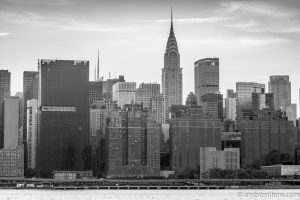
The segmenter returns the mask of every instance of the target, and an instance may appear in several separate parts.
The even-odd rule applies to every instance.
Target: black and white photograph
[[[0,200],[169,200],[300,200],[300,0],[0,0]]]

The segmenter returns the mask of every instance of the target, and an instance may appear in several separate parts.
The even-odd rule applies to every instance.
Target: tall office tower
[[[198,105],[202,105],[201,97],[206,94],[209,93],[218,93],[219,91],[219,58],[207,58],[196,61],[194,64],[194,72],[195,90],[195,94],[197,99]]]
[[[103,99],[103,81],[90,81],[89,84],[89,103],[91,106],[94,102],[98,101],[102,101]]]
[[[152,97],[151,102],[151,114],[155,121],[160,124],[165,124],[165,118],[166,120],[165,114],[165,110],[164,106],[165,106],[164,102],[164,98],[162,94],[159,94],[159,95]]]
[[[282,113],[268,110],[261,110],[259,115],[251,120],[248,119],[244,119],[237,122],[237,126],[241,132],[241,150],[242,166],[244,167],[247,165],[253,164],[257,161],[263,165],[268,165],[268,163],[265,163],[266,159],[265,158],[273,151],[278,151],[280,155],[286,154],[293,155],[294,149],[296,142],[296,130],[293,125],[293,123],[282,117]]]
[[[143,108],[145,108],[150,109],[151,107],[152,98],[160,95],[160,84],[154,83],[142,83],[138,86],[140,87],[136,89],[136,98],[135,102],[138,104],[143,104]]]
[[[237,103],[237,119],[250,118],[251,118],[253,114],[252,105],[252,93],[265,93],[265,85],[263,84],[251,82],[238,82],[236,83]]]
[[[91,149],[92,169],[94,173],[97,177],[102,176],[102,178],[105,174],[105,137],[108,125],[110,121],[110,117],[118,105],[110,101],[101,101],[93,104],[92,108],[90,110],[90,127],[89,144],[91,145]]]
[[[47,175],[54,170],[83,170],[89,168],[88,142],[89,130],[89,96],[88,92],[89,84],[89,61],[59,60],[45,60],[43,59],[39,61],[39,70],[38,115],[38,139],[39,137],[37,163],[38,169]]]
[[[27,132],[26,130],[27,136],[26,146],[27,148],[27,164],[29,169],[36,169],[37,150],[38,140],[38,129],[37,131],[38,125],[38,109],[37,104],[38,106],[38,102],[36,99],[32,99],[27,101]]]
[[[105,81],[103,81],[103,86],[102,90],[103,94],[103,100],[112,100],[113,86],[115,83],[120,82],[125,82],[124,76],[120,75],[122,76],[119,76],[119,78],[112,79],[108,79]]]
[[[19,126],[18,128],[19,122],[19,98],[17,97],[5,97],[4,100],[4,110],[3,108],[4,114],[4,148],[14,148],[19,145]]]
[[[11,77],[11,73],[7,70],[0,70],[0,149],[4,147],[4,115],[3,111],[4,107],[4,98],[6,97],[10,97],[11,94],[10,89]]]
[[[274,94],[274,98],[275,108],[276,110],[280,109],[284,109],[291,104],[291,83],[289,80],[289,76],[285,75],[286,76],[278,75],[276,76],[270,76],[270,80],[268,84],[269,88],[268,92]]]
[[[292,104],[288,106],[285,109],[286,116],[288,117],[288,121],[292,121],[294,125],[295,126],[296,126],[297,116],[297,104]]]
[[[130,104],[135,103],[135,99],[136,83],[134,82],[119,82],[113,85],[113,93],[112,97],[113,101],[117,101],[118,107],[119,105],[122,109],[123,108],[125,104]]]
[[[196,107],[176,106],[172,106],[171,109],[172,110],[170,122],[170,133],[171,153],[172,169],[176,171],[183,171],[187,169],[199,169],[199,162],[200,154],[199,156],[200,147],[216,147],[219,151],[221,148],[221,135],[222,123],[220,119],[214,119],[204,116],[201,111],[201,107],[197,106]]]
[[[236,117],[236,107],[237,99],[235,98],[225,98],[225,118],[229,120],[235,121]]]
[[[38,72],[36,71],[24,71],[23,76],[23,104],[24,102],[23,111],[23,139],[25,143],[27,140],[26,135],[27,137],[27,132],[26,134],[27,128],[27,101],[33,99],[38,99]]]
[[[252,93],[252,107],[253,111],[256,111],[264,109],[269,109],[274,110],[274,94],[272,93]]]
[[[159,162],[160,160],[160,128],[158,123],[147,117],[147,112],[142,109],[140,105],[126,105],[122,111],[123,112],[116,112],[112,113],[110,124],[106,134],[107,158],[107,176],[119,176],[117,177],[126,176],[159,176],[160,166]]]
[[[180,68],[180,55],[178,51],[178,48],[176,39],[173,28],[173,24],[172,11],[171,12],[171,26],[169,35],[164,56],[164,67],[162,70],[162,91],[165,103],[165,112],[166,122],[168,122],[169,116],[169,107],[172,105],[182,105],[182,68]]]
[[[19,98],[19,123],[18,127],[20,131],[22,129],[23,132],[23,125],[24,109],[23,105],[24,107],[24,99],[23,94],[22,92],[18,92],[15,94],[16,95],[14,96]],[[22,134],[23,136],[23,133]]]
[[[208,93],[201,96],[200,100],[202,103],[203,111],[205,115],[212,118],[216,118],[223,119],[223,96],[222,94],[218,94]]]

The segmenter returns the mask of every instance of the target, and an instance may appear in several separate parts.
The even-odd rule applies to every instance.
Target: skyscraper
[[[164,56],[164,67],[162,70],[162,92],[164,97],[165,103],[166,121],[168,121],[169,106],[172,105],[181,105],[182,103],[182,68],[180,68],[180,55],[178,51],[178,48],[176,39],[173,28],[173,23],[172,10],[171,12],[171,26],[169,35]]]
[[[113,176],[159,176],[160,166],[160,125],[147,116],[147,111],[143,110],[141,106],[136,104],[137,105],[126,105],[122,111],[123,112],[116,112],[112,113],[110,123],[106,133],[107,163],[107,176]]]
[[[38,95],[39,119],[38,136],[39,140],[38,147],[38,168],[48,176],[54,170],[80,170],[89,169],[89,150],[88,146],[89,126],[89,61],[59,60],[42,60],[39,61],[39,90]]]
[[[196,61],[194,64],[194,68],[195,94],[197,99],[198,105],[202,105],[201,97],[206,94],[209,93],[218,93],[219,91],[219,58],[206,58]]]
[[[277,110],[283,108],[281,109],[285,109],[287,106],[291,105],[291,83],[289,80],[289,76],[285,75],[284,76],[280,75],[276,75],[278,76],[270,76],[270,80],[268,84],[269,88],[269,93],[273,93],[274,94],[274,98],[275,108]]]
[[[0,70],[0,148],[3,148],[4,146],[4,115],[3,111],[4,107],[4,99],[5,97],[9,97],[11,94],[10,90],[11,74],[8,70]]]
[[[27,101],[27,136],[27,140],[26,144],[27,148],[26,153],[27,151],[27,164],[29,169],[36,169],[36,160],[37,152],[38,138],[37,133],[38,133],[37,129],[38,123],[38,110],[37,105],[38,103],[36,99],[32,99]]]
[[[38,72],[36,71],[24,71],[23,76],[23,91],[24,105],[23,110],[24,108],[23,117],[23,139],[25,143],[27,139],[27,132],[26,134],[27,128],[27,101],[33,99],[38,99]]]
[[[8,149],[9,148],[14,148],[18,146],[19,144],[19,98],[17,97],[5,97],[4,100],[4,148]]]
[[[265,85],[263,84],[251,82],[238,82],[236,83],[237,103],[237,119],[247,118],[251,118],[253,114],[252,103],[252,93],[265,93]]]

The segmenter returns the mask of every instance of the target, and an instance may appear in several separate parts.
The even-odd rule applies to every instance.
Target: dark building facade
[[[5,97],[9,97],[11,94],[10,88],[11,84],[11,73],[7,70],[0,70],[0,148],[3,148],[4,146],[4,108],[4,99]]]
[[[120,112],[112,113],[111,122],[106,133],[107,157],[107,174],[109,177],[114,176],[159,176],[160,166],[160,125],[148,117],[147,111],[143,110],[141,106],[136,104],[137,105],[125,105],[124,109]]]
[[[103,81],[90,81],[89,84],[89,103],[91,106],[94,102],[98,101],[102,101],[103,99]]]
[[[216,147],[219,151],[221,148],[221,135],[222,123],[220,119],[214,119],[207,117],[203,115],[201,107],[186,107],[180,110],[177,105],[177,109],[172,109],[175,113],[172,112],[172,117],[170,120],[170,133],[172,169],[176,171],[183,171],[187,169],[199,169],[200,147]]]
[[[23,137],[24,143],[27,139],[27,101],[33,99],[38,99],[38,72],[36,71],[24,71],[23,76],[23,91],[24,105],[23,110],[24,108],[23,117]]]
[[[204,114],[208,116],[208,117],[215,118],[223,119],[223,95],[221,94],[208,93],[201,96],[201,100],[203,108]]]
[[[89,133],[89,95],[88,91],[89,87],[89,61],[59,60],[39,60],[39,81],[38,104],[39,110],[38,114],[39,118],[38,123],[38,158],[37,162],[38,168],[41,172],[49,173],[55,170],[85,170],[90,168],[90,149],[88,145]]]
[[[294,149],[297,141],[296,138],[296,130],[292,122],[288,121],[280,112],[276,112],[268,109],[265,109],[258,112],[258,115],[251,120],[242,120],[237,122],[237,126],[241,133],[241,161],[243,167],[259,162],[261,164],[267,164],[266,157],[273,151],[278,151],[280,155],[288,154],[291,158],[294,154]]]

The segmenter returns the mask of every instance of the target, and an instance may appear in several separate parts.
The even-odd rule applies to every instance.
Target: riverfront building
[[[39,82],[38,105],[39,109],[38,114],[38,135],[39,139],[38,146],[37,166],[44,174],[48,174],[54,170],[83,170],[90,167],[88,156],[89,149],[88,145],[89,133],[89,61],[61,60],[39,60]]]
[[[4,109],[3,111],[4,98],[9,97],[10,97],[11,93],[10,91],[11,81],[11,73],[7,70],[0,70],[0,149],[4,147]]]
[[[199,151],[200,147],[216,147],[217,151],[221,149],[221,133],[222,125],[221,120],[217,118],[213,119],[203,115],[201,107],[191,107],[181,106],[181,108],[173,109],[172,116],[170,123],[170,131],[171,153],[172,166],[173,170],[178,171],[183,171],[187,169],[197,169],[199,165],[199,157],[200,159]]]
[[[147,112],[138,105],[128,105],[120,112],[112,112],[111,121],[106,134],[107,164],[107,176],[112,177],[125,177],[136,176],[142,177],[153,176],[151,177],[159,176],[160,172],[160,125],[147,116]]]
[[[226,170],[224,169],[235,170],[240,169],[240,152],[239,148],[226,148],[222,151],[218,150],[214,147],[204,147],[206,148],[201,147],[200,150],[200,164],[199,162],[200,168],[200,175],[202,175],[202,173],[206,172],[211,169],[219,169]]]
[[[23,177],[24,175],[24,147],[22,146],[17,146],[15,147],[8,148],[2,149],[0,149],[0,177]]]
[[[281,112],[277,112],[269,110],[261,110],[255,118],[251,120],[244,120],[238,121],[237,126],[241,133],[241,148],[242,166],[246,167],[244,166],[258,162],[263,164],[265,161],[265,157],[272,151],[277,151],[281,154],[289,154],[291,157],[294,153],[294,148],[296,144],[296,130],[292,122],[288,121],[287,119],[282,116]]]

